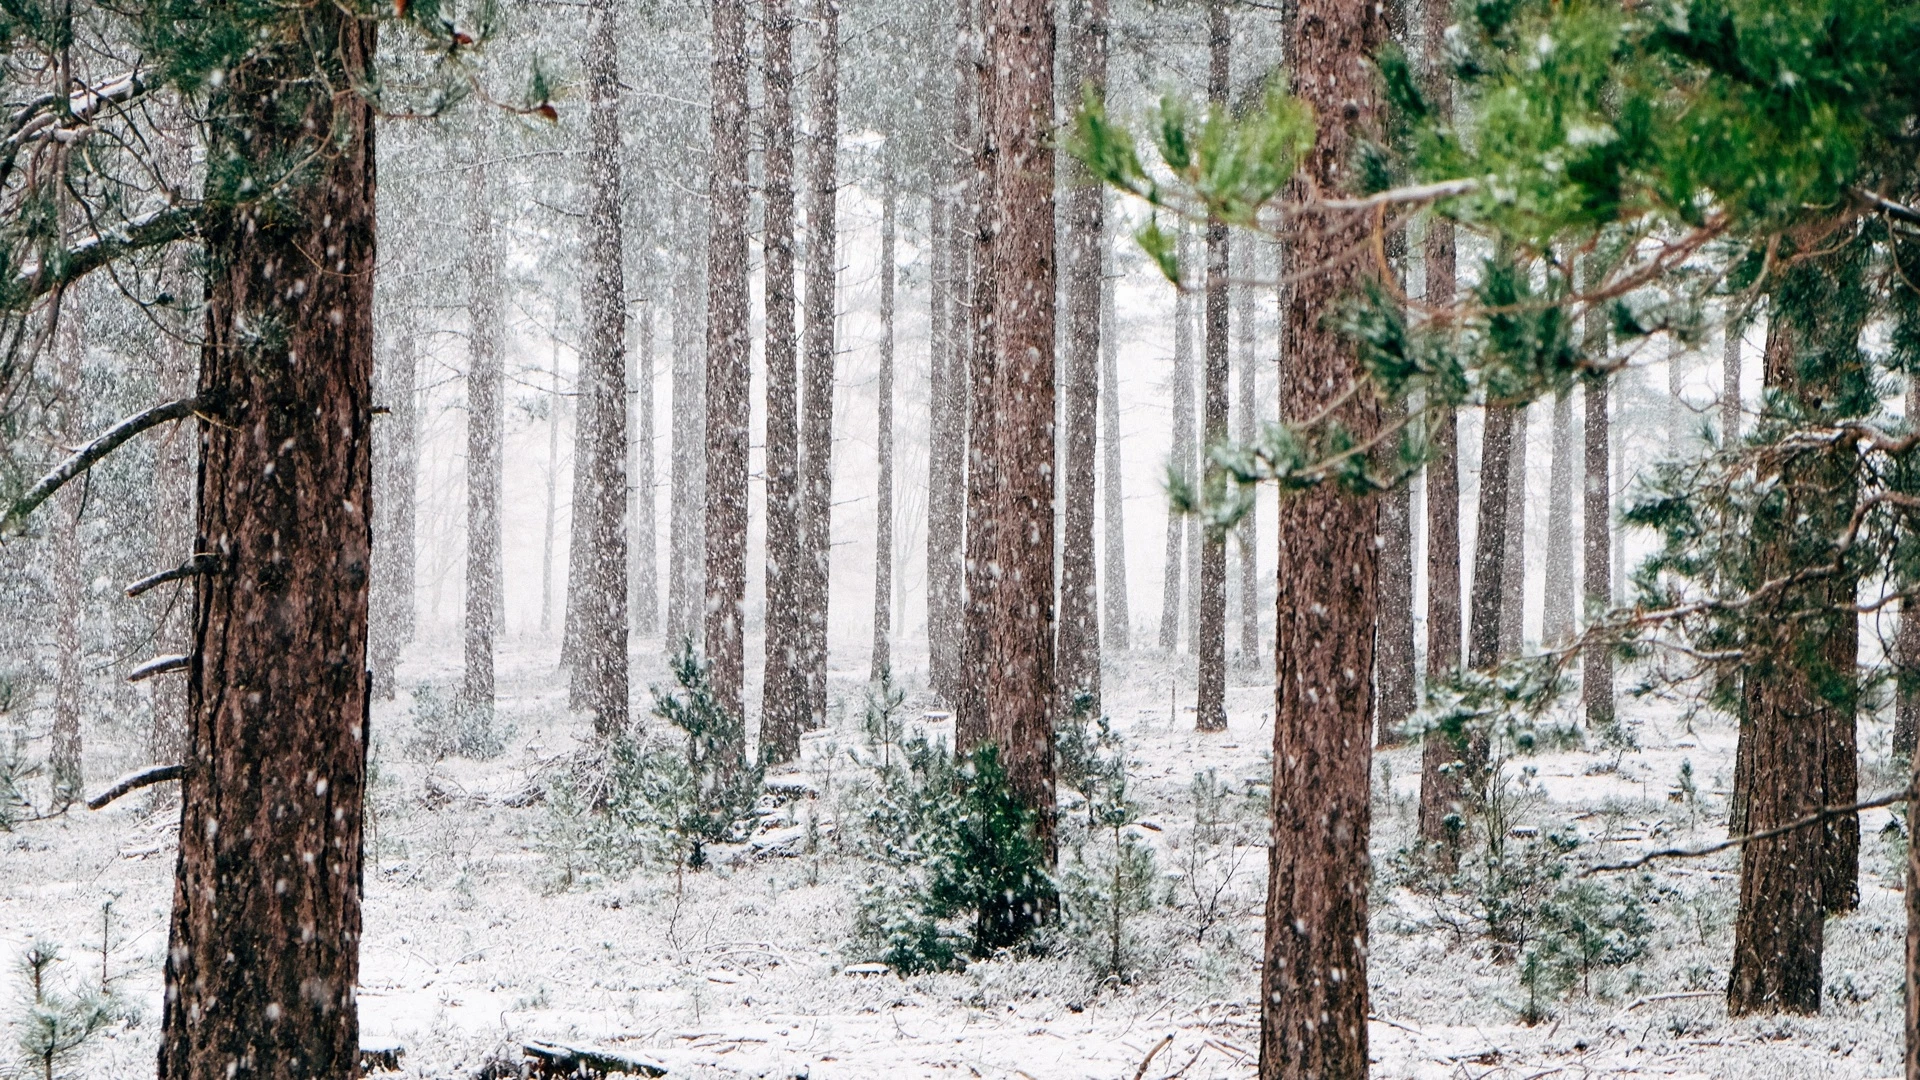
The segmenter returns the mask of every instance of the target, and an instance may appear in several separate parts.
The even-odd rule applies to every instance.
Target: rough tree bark
[[[1898,679],[1895,688],[1896,714],[1891,750],[1897,756],[1913,756],[1920,737],[1920,686],[1914,682],[1914,673],[1920,670],[1920,601],[1902,598],[1894,651]],[[1905,415],[1911,423],[1920,422],[1920,375],[1910,376],[1905,396]],[[1733,363],[1738,364],[1736,347]],[[1737,424],[1737,410],[1732,419]],[[1729,329],[1729,338],[1736,340]]]
[[[1226,536],[1223,530],[1202,527],[1197,534],[1200,542],[1196,631],[1193,649],[1196,655],[1196,731],[1224,731],[1228,725],[1225,708],[1226,661]],[[1203,426],[1201,448],[1203,452],[1228,440],[1231,251],[1226,223],[1210,217],[1206,226],[1206,249]],[[1214,108],[1226,109],[1231,88],[1232,18],[1224,0],[1209,0],[1209,102]],[[1218,470],[1204,459],[1198,476],[1203,477]]]
[[[375,465],[376,469],[374,580],[371,597],[370,658],[375,697],[390,701],[395,695],[395,672],[400,651],[412,637],[414,621],[416,479],[418,470],[415,343],[409,327],[396,332],[385,362],[377,371],[380,383],[377,400],[389,409],[387,417],[376,425]],[[179,761],[181,747],[172,754],[155,754],[153,761]],[[177,551],[192,546],[190,536],[179,542]],[[179,649],[162,647],[162,651],[184,652],[184,644]]]
[[[1195,418],[1192,296],[1183,283],[1175,298],[1175,351],[1170,398],[1172,413],[1172,443],[1170,471],[1189,487],[1198,480],[1191,472],[1195,453]],[[1183,580],[1188,562],[1186,548],[1190,523],[1184,516],[1170,513],[1167,522],[1165,570],[1158,647],[1170,653],[1179,649],[1183,599],[1196,583]],[[1192,230],[1181,228],[1178,243],[1179,265],[1185,270],[1193,264]]]
[[[370,689],[366,666],[370,531],[375,170],[373,106],[360,93],[376,50],[375,24],[335,6],[302,11],[297,47],[262,51],[230,71],[207,103],[209,152],[216,161],[261,162],[309,159],[317,132],[328,137],[310,178],[280,191],[271,205],[235,204],[211,191],[204,221],[209,296],[198,393],[212,419],[201,423],[197,549],[221,553],[222,573],[195,578],[194,648],[188,674],[191,722],[168,949],[158,1074],[164,1080],[235,1080],[352,1075],[357,1071],[361,848]]]
[[[467,171],[468,370],[466,380],[466,557],[461,708],[491,716],[495,695],[494,647],[502,582],[500,502],[502,479],[503,326],[499,275],[492,218],[493,192],[485,156],[490,149],[482,139],[475,139],[474,160]]]
[[[1457,414],[1451,407],[1438,410],[1431,420],[1432,453],[1425,473],[1427,602],[1427,672],[1429,681],[1447,679],[1458,672],[1461,658],[1461,560]],[[1458,851],[1450,827],[1464,810],[1464,783],[1450,764],[1461,759],[1462,748],[1443,736],[1428,736],[1423,743],[1418,831],[1444,865],[1451,865]],[[1421,0],[1423,77],[1434,109],[1444,116],[1452,113],[1452,84],[1443,44],[1452,9],[1450,0]],[[1430,309],[1445,310],[1454,303],[1456,267],[1455,230],[1451,222],[1432,214],[1428,219],[1423,253],[1424,301]]]
[[[832,455],[835,371],[837,264],[837,172],[839,89],[839,0],[815,0],[814,21],[818,44],[809,96],[807,250],[801,434],[802,446],[801,536],[803,553],[798,677],[802,679],[808,726],[816,729],[826,726],[831,549]]]
[[[1376,500],[1321,488],[1282,501],[1276,611],[1276,707],[1273,752],[1273,820],[1265,926],[1259,1073],[1263,1080],[1356,1080],[1368,1074],[1367,896],[1373,654]],[[1302,166],[1308,181],[1320,192],[1347,189],[1354,141],[1376,125],[1375,79],[1368,59],[1386,30],[1377,7],[1328,0],[1300,0],[1291,13],[1292,92],[1315,107],[1318,141]],[[1287,234],[1289,263],[1314,270],[1288,289],[1283,318],[1289,365],[1282,398],[1283,417],[1297,422],[1326,408],[1363,374],[1351,344],[1323,323],[1323,312],[1359,283],[1360,266],[1340,257],[1361,242],[1368,224],[1356,218],[1309,214],[1293,219]],[[1375,431],[1378,411],[1370,395],[1360,394],[1334,410],[1333,417],[1362,439]]]
[[[1524,616],[1525,612],[1527,472],[1530,410],[1523,406],[1512,410],[1512,426],[1506,484],[1506,509],[1500,532],[1501,556],[1499,635],[1501,658],[1518,656],[1524,647]]]
[[[997,459],[989,507],[996,565],[989,596],[989,656],[994,678],[985,685],[988,738],[1000,748],[1013,792],[1036,813],[1036,827],[1051,856],[1054,844],[1053,716],[1057,703],[1053,658],[1055,395],[1056,285],[1053,126],[1054,17],[1051,0],[998,0],[989,7],[983,107],[990,145],[993,226],[986,250],[994,292],[991,349],[995,359],[990,420]]]
[[[1583,605],[1588,626],[1602,618],[1612,603],[1612,495],[1609,385],[1604,377],[1588,377],[1582,382],[1584,461],[1582,544],[1583,558]],[[1615,724],[1613,658],[1608,645],[1596,639],[1583,644],[1581,659],[1581,689],[1584,717],[1589,733],[1600,734],[1611,730]],[[1597,309],[1588,312],[1583,328],[1583,351],[1590,363],[1601,364],[1611,355],[1606,313]],[[1601,269],[1591,264],[1583,271],[1589,288],[1602,278]]]
[[[627,463],[624,247],[619,113],[618,10],[613,0],[589,0],[585,62],[588,132],[586,163],[587,214],[583,221],[582,342],[579,371],[569,593],[577,624],[570,688],[574,708],[592,714],[596,734],[603,737],[625,730],[629,719],[627,640]]]
[[[875,576],[873,614],[873,639],[869,675],[877,683],[890,672],[891,604],[893,585],[893,490],[894,468],[893,422],[896,256],[895,244],[897,191],[890,172],[882,181],[881,291],[880,312],[882,327],[877,394],[877,478],[875,536]]]
[[[966,319],[967,397],[963,635],[961,645],[961,681],[955,708],[955,750],[964,752],[990,739],[986,694],[992,677],[990,627],[995,522],[990,512],[995,490],[997,459],[994,424],[996,355],[992,341],[997,299],[992,244],[996,224],[993,163],[999,134],[987,118],[990,86],[984,45],[989,4],[983,0],[977,11],[961,6],[961,78],[974,86],[969,99],[978,110],[971,144],[962,144],[973,152],[967,182],[968,257],[972,270]]]
[[[1117,359],[1118,343],[1110,245],[1104,234],[1101,240],[1102,271],[1101,288],[1101,364],[1102,480],[1104,548],[1103,557],[1104,642],[1107,648],[1123,654],[1130,650],[1131,634],[1127,573],[1125,512],[1120,427]]]
[[[704,647],[713,691],[720,705],[743,716],[744,611],[747,528],[750,357],[748,275],[748,110],[746,21],[744,0],[716,0],[712,7],[711,132],[706,385],[705,620]]]
[[[1729,445],[1739,438],[1741,419],[1742,341],[1744,327],[1734,320],[1731,311],[1724,332],[1722,377],[1720,394],[1721,428],[1723,440]]]
[[[792,32],[794,22],[791,0],[765,0],[763,19],[764,123],[763,155],[766,432],[766,614],[760,740],[763,751],[776,763],[795,759],[806,724],[805,696],[795,674],[801,635],[799,596],[803,578],[800,529],[798,383],[794,254],[794,146]]]
[[[1091,696],[1092,715],[1100,715],[1101,671],[1098,580],[1094,533],[1097,440],[1101,351],[1101,289],[1105,227],[1104,191],[1081,164],[1069,156],[1064,168],[1065,199],[1063,233],[1067,249],[1061,253],[1066,276],[1064,421],[1066,446],[1060,488],[1063,501],[1058,644],[1058,678],[1064,704],[1083,693]],[[1068,90],[1075,100],[1083,93],[1103,98],[1107,72],[1107,0],[1076,0],[1072,5]]]
[[[1542,642],[1549,646],[1557,646],[1571,639],[1574,632],[1575,592],[1573,581],[1573,523],[1572,519],[1574,436],[1571,387],[1564,387],[1555,396],[1552,414],[1552,443],[1549,485],[1548,521]]]

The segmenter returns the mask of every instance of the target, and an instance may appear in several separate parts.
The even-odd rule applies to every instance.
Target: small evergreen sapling
[[[1092,835],[1099,835],[1104,843],[1080,845],[1064,876],[1063,887],[1068,935],[1104,975],[1126,981],[1130,955],[1138,946],[1131,924],[1134,917],[1153,909],[1158,899],[1160,879],[1152,850],[1127,828],[1137,820],[1137,806],[1128,796],[1124,756],[1116,752],[1093,775],[1100,778],[1086,786]]]
[[[53,943],[37,938],[30,941],[19,960],[19,971],[29,991],[23,1012],[17,1021],[17,1048],[27,1077],[37,1080],[55,1080],[67,1074],[64,1067],[91,1038],[114,1020],[117,1012],[110,996],[87,989],[63,994],[54,984],[54,967],[60,960],[59,950]]]

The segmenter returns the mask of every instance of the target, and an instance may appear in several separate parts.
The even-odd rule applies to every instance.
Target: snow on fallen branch
[[[194,414],[199,403],[197,398],[186,398],[156,406],[123,420],[74,453],[14,502],[0,521],[0,540],[23,530],[26,517],[66,484],[137,434],[166,422],[184,419]]]
[[[1834,818],[1847,816],[1865,810],[1888,806],[1914,798],[1914,791],[1911,787],[1847,805],[1826,807],[1810,815],[1781,825],[1695,848],[1669,848],[1653,851],[1623,862],[1596,865],[1583,871],[1582,877],[1600,873],[1638,869],[1660,859],[1701,857],[1744,845],[1749,842],[1773,838],[1799,829],[1821,824]]]
[[[88,809],[97,811],[124,795],[134,790],[160,783],[181,779],[186,771],[185,766],[178,764],[152,765],[134,771],[120,778],[107,789],[87,802]]]
[[[169,654],[155,657],[137,666],[127,675],[128,683],[136,683],[161,674],[185,670],[190,666],[190,656],[183,654]]]
[[[532,1069],[532,1075],[542,1077],[604,1076],[617,1073],[663,1078],[669,1071],[668,1067],[653,1059],[639,1055],[615,1050],[567,1045],[541,1041],[529,1040],[522,1047]]]

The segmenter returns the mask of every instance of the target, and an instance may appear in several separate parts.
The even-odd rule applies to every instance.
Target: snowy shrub
[[[19,970],[27,989],[22,1013],[16,1018],[16,1046],[24,1071],[21,1076],[42,1080],[54,1080],[67,1074],[64,1065],[95,1035],[117,1019],[117,1005],[110,996],[87,988],[65,993],[56,988],[53,969],[60,959],[59,949],[49,941],[31,939],[19,960]]]
[[[1619,887],[1596,881],[1578,881],[1561,887],[1538,911],[1539,937],[1525,949],[1519,962],[1519,979],[1528,996],[1520,1011],[1521,1019],[1534,1024],[1549,1017],[1543,999],[1556,997],[1576,985],[1591,996],[1594,969],[1622,966],[1646,955],[1653,926],[1638,895],[1631,886]]]
[[[510,733],[498,724],[491,703],[469,704],[442,693],[428,684],[414,688],[410,716],[414,731],[406,749],[421,760],[438,761],[455,755],[476,760],[490,760],[502,753]]]
[[[646,862],[685,868],[703,867],[707,844],[743,840],[763,786],[763,768],[744,754],[744,723],[714,697],[705,665],[687,648],[674,661],[677,691],[654,690],[653,713],[683,733],[685,741],[645,740],[622,734],[606,740],[600,753],[582,761],[572,774],[556,783],[550,795],[550,823],[543,844],[550,857],[562,863],[562,885],[571,885],[584,862],[616,874]]]
[[[1046,871],[1046,853],[1035,832],[1035,815],[1015,796],[995,746],[982,746],[958,764],[944,746],[916,736],[903,746],[903,765],[882,773],[865,811],[866,833],[862,847],[876,864],[860,900],[851,952],[865,960],[878,960],[903,973],[954,969],[966,955],[978,960],[1023,942],[1055,900],[1054,886]]]
[[[1082,693],[1076,695],[1070,708],[1057,717],[1055,724],[1055,760],[1056,778],[1061,785],[1079,794],[1085,800],[1089,827],[1096,825],[1103,792],[1124,785],[1126,763],[1121,738],[1112,728],[1107,717],[1091,718],[1091,696]]]
[[[883,668],[879,680],[867,689],[862,719],[862,732],[871,750],[879,754],[879,767],[884,771],[892,768],[896,749],[902,741],[905,731],[904,711],[905,693],[893,682],[889,668]]]
[[[37,765],[29,761],[25,752],[25,733],[16,728],[0,729],[0,832],[10,831],[13,824],[29,816],[32,808],[26,792],[26,782],[38,773]]]
[[[1156,906],[1161,892],[1161,876],[1152,850],[1129,829],[1116,827],[1102,831],[1102,838],[1078,848],[1062,871],[1062,937],[1072,950],[1100,974],[1127,981],[1141,965],[1142,945],[1136,919]]]

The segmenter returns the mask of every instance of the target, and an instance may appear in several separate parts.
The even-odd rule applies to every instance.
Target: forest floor
[[[874,871],[831,826],[856,800],[861,675],[835,673],[836,726],[809,738],[802,768],[819,845],[717,851],[714,867],[678,875],[651,868],[613,877],[584,872],[551,804],[507,805],[587,735],[585,721],[568,714],[550,643],[514,643],[500,655],[501,718],[513,728],[505,752],[486,763],[409,754],[410,696],[376,706],[376,825],[369,851],[360,1009],[365,1038],[402,1043],[407,1075],[466,1078],[531,1037],[623,1047],[670,1065],[673,1076],[986,1077],[1043,1080],[1252,1077],[1256,1047],[1271,684],[1253,670],[1236,675],[1226,734],[1195,735],[1190,712],[1172,707],[1173,664],[1144,653],[1108,666],[1105,705],[1133,763],[1131,793],[1143,806],[1135,834],[1154,849],[1166,883],[1155,908],[1129,921],[1125,978],[1097,974],[1105,946],[1061,941],[1046,955],[977,962],[961,973],[911,976],[851,972],[847,948],[862,881]],[[1894,1077],[1900,1070],[1903,845],[1884,810],[1864,815],[1860,909],[1827,923],[1825,1012],[1817,1018],[1727,1018],[1724,1002],[1738,853],[1656,864],[1645,873],[1608,875],[1609,897],[1630,893],[1649,922],[1624,963],[1604,956],[1562,993],[1550,985],[1534,997],[1538,1023],[1522,1023],[1529,999],[1519,963],[1484,934],[1474,896],[1425,890],[1397,854],[1413,834],[1420,750],[1410,746],[1375,757],[1370,1035],[1375,1077],[1543,1080],[1547,1077]],[[74,1063],[75,1076],[152,1076],[177,812],[170,794],[29,824],[0,837],[0,954],[11,958],[35,934],[62,944],[61,979],[98,984],[102,966],[132,1016],[91,1043]],[[1724,836],[1734,731],[1726,717],[1702,713],[1687,721],[1672,703],[1623,701],[1633,749],[1559,747],[1512,760],[1510,863],[1526,866],[1525,847],[1552,834],[1582,838],[1568,865],[1626,858],[1647,847],[1707,843]],[[89,732],[91,791],[130,765],[137,735]],[[1862,794],[1894,786],[1879,720],[1862,718]],[[1234,791],[1216,823],[1197,829],[1194,774],[1210,769]],[[403,668],[402,687],[455,682],[452,659]],[[6,1041],[0,1076],[9,1075],[19,996],[0,989]],[[920,725],[925,699],[909,693],[907,715]],[[793,835],[793,808],[769,820]],[[1679,779],[1690,763],[1694,798]]]

